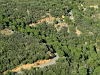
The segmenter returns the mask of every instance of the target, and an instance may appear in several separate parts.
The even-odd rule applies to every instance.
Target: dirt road
[[[41,68],[47,66],[52,65],[56,63],[56,61],[59,57],[57,53],[55,53],[56,57],[55,57],[49,62],[45,64],[37,66]]]
[[[55,57],[53,59],[45,60],[41,60],[36,62],[32,64],[27,64],[19,66],[9,71],[17,72],[15,73],[20,74],[23,72],[21,70],[20,72],[21,68],[26,69],[30,69],[32,67],[38,67],[43,68],[43,67],[51,65],[56,64],[56,61],[59,57],[57,53],[53,53],[55,54]],[[8,71],[6,71],[2,74],[4,74]],[[38,63],[41,65],[36,65]]]
[[[38,67],[42,68],[46,66],[50,66],[51,65],[56,64],[56,60],[60,59],[59,58],[58,53],[55,53],[56,56],[52,59],[53,60],[45,64],[37,66]],[[15,72],[18,74],[24,73],[21,71],[17,71],[19,72]]]

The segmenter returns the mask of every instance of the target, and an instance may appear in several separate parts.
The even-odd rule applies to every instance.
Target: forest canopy
[[[7,70],[10,70],[22,64],[31,64],[39,60],[45,60],[52,59],[55,57],[54,53],[58,53],[59,57],[55,64],[41,68],[37,67],[33,67],[30,69],[22,69],[20,75],[72,75],[99,75],[100,73],[99,68],[100,70],[100,17],[100,2],[97,0],[46,0],[0,0],[0,75],[3,75],[3,71],[8,71],[8,72],[4,75],[19,75],[19,72],[11,72]]]

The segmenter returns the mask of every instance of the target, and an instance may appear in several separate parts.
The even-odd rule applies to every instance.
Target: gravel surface
[[[41,65],[40,65],[37,67],[43,68],[43,67],[51,65],[56,64],[56,60],[60,59],[59,58],[58,53],[55,53],[56,56],[52,59],[53,60],[48,63]],[[15,73],[19,75],[23,73],[24,72],[20,71]]]
[[[47,66],[52,65],[56,63],[56,61],[59,57],[57,53],[55,53],[56,57],[53,58],[52,61],[51,61],[48,63],[38,66],[39,67],[41,68]]]

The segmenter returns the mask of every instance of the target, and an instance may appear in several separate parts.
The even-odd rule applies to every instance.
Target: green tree
[[[62,70],[60,75],[66,75],[66,73],[67,73],[65,69]]]
[[[100,66],[96,67],[96,68],[93,73],[93,75],[100,75]]]
[[[87,69],[86,69],[82,66],[80,66],[78,70],[80,75],[87,75]]]
[[[58,24],[58,22],[55,18],[53,22],[55,23],[53,24]]]

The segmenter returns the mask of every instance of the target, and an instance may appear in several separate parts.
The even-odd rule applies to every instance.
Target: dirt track
[[[52,65],[56,63],[56,61],[59,57],[57,53],[55,53],[56,57],[54,58],[49,62],[45,64],[37,66],[41,68],[47,66]]]
[[[51,65],[56,63],[56,61],[59,57],[57,53],[54,54],[56,55],[53,59],[45,60],[40,60],[32,64],[27,64],[19,66],[9,71],[11,71],[19,73],[23,73],[20,71],[23,67],[23,69],[30,69],[32,67],[40,67],[40,68]],[[8,71],[6,71],[2,73],[4,73],[4,74]]]

